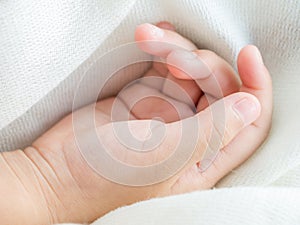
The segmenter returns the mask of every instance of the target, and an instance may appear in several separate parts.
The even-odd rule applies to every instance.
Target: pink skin
[[[153,40],[157,40],[172,43],[190,51],[193,51],[200,60],[199,65],[192,66],[189,64],[190,60],[180,60],[181,51],[170,49],[167,54],[165,48],[161,51],[153,51],[153,48],[146,48],[150,46],[140,46],[143,50],[156,56],[165,57],[167,62],[178,67],[166,65],[173,76],[181,80],[190,80],[189,86],[186,90],[194,90],[201,86],[200,94],[198,92],[199,100],[197,107],[198,111],[203,110],[208,104],[206,97],[210,97],[210,103],[224,96],[237,92],[245,92],[253,95],[258,99],[261,104],[261,115],[255,122],[241,131],[233,141],[221,150],[213,164],[199,176],[199,172],[192,167],[191,171],[193,175],[189,174],[188,177],[196,177],[199,179],[193,179],[197,187],[201,186],[208,188],[217,181],[248,158],[261,144],[265,139],[270,129],[272,113],[272,85],[271,78],[266,68],[263,63],[259,50],[254,46],[250,45],[243,48],[238,57],[238,66],[239,74],[242,84],[240,85],[237,79],[234,71],[228,63],[211,51],[198,49],[188,40],[178,36],[178,34],[173,32],[175,30],[171,25],[164,22],[162,26],[168,29],[162,37],[147,36],[146,34],[152,34],[146,30],[154,28],[150,25],[141,25],[137,28],[136,35],[136,41]],[[207,66],[201,72],[201,65],[204,62],[213,73],[207,73]],[[184,175],[183,184],[185,190],[186,187],[186,180]],[[188,71],[189,75],[186,74],[182,71]],[[213,87],[220,84],[220,88]],[[243,143],[248,143],[245,147]],[[243,146],[243,150],[241,152],[241,146]],[[201,77],[204,73],[205,77]],[[201,94],[206,92],[206,95]],[[194,99],[191,93],[191,98]],[[184,190],[180,189],[179,192]]]
[[[165,82],[157,85],[160,87],[150,87],[143,83],[124,91],[119,110],[126,112],[126,104],[130,104],[134,93],[147,91],[160,94],[169,99],[178,107],[182,107],[189,121],[201,124],[197,146],[191,158],[180,171],[164,182],[142,187],[135,187],[117,184],[108,180],[93,171],[83,158],[77,147],[73,131],[72,116],[76,115],[82,126],[82,132],[88,137],[90,127],[85,125],[87,111],[96,108],[95,113],[97,130],[99,138],[105,136],[104,142],[113,147],[111,153],[131,164],[142,165],[166,158],[175,147],[174,140],[180,139],[180,121],[175,109],[165,100],[153,97],[147,98],[135,104],[131,110],[130,125],[138,135],[144,134],[148,125],[147,120],[155,116],[160,116],[166,123],[166,137],[155,153],[150,153],[143,156],[128,151],[122,147],[114,137],[112,128],[111,113],[112,105],[119,99],[115,97],[108,98],[81,109],[63,119],[23,151],[19,150],[0,154],[0,191],[5,194],[6,201],[0,201],[0,214],[2,222],[6,224],[45,224],[63,222],[89,222],[118,207],[154,197],[164,196],[211,188],[223,177],[247,159],[261,144],[265,139],[270,128],[272,111],[272,91],[271,78],[261,59],[258,49],[253,46],[247,46],[242,49],[238,58],[238,66],[241,83],[236,78],[235,72],[227,62],[209,50],[198,50],[194,44],[177,33],[172,25],[166,22],[160,22],[157,27],[149,24],[142,24],[136,28],[135,38],[141,49],[159,59],[165,60],[168,64],[161,62],[154,62],[152,67],[144,74],[145,78],[152,76],[166,78]],[[218,122],[212,120],[210,112],[211,107],[225,106],[226,130],[218,156],[211,166],[206,170],[201,172],[198,168],[207,144],[207,138],[212,130],[218,127]],[[190,110],[190,105],[167,83],[172,80],[182,87],[188,94],[197,108],[197,114]],[[165,42],[173,45],[161,45],[159,49],[141,42],[149,40]],[[214,104],[208,108],[208,101]]]

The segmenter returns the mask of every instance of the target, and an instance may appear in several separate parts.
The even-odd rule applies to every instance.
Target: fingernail
[[[188,51],[183,49],[178,49],[171,52],[168,57],[168,63],[176,65],[180,65],[180,69],[186,73],[189,77],[195,79],[195,80],[207,78],[208,76],[212,75],[212,72],[208,66],[202,58],[196,53],[192,51]]]
[[[259,102],[254,100],[250,100],[249,98],[245,98],[237,102],[233,105],[233,109],[236,113],[239,118],[244,122],[245,126],[249,125],[257,119],[260,113],[260,109]]]
[[[255,50],[255,55],[257,62],[263,65],[264,65],[263,59],[261,54],[259,50],[256,46],[254,46]]]
[[[152,36],[158,38],[162,38],[164,35],[164,30],[159,28],[159,27],[156,26],[151,24],[146,24],[148,27],[150,31]]]

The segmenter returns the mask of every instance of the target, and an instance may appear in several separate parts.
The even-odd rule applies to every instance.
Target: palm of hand
[[[151,119],[158,119],[168,123],[176,121],[195,115],[198,101],[202,92],[195,82],[193,81],[180,80],[171,75],[167,67],[163,63],[155,62],[153,66],[146,72],[144,76],[137,81],[132,82],[129,86],[125,87],[116,97],[106,99],[97,103],[95,108],[98,114],[97,125],[102,125],[119,120],[132,120],[136,119],[140,120]]]

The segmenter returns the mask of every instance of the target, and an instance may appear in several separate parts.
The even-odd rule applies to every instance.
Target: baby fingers
[[[238,92],[240,85],[234,70],[226,61],[211,51],[207,50],[197,50],[193,52],[188,51],[184,50],[173,50],[167,57],[167,62],[168,68],[172,75],[179,79],[186,80],[194,80],[196,83],[205,94],[200,99],[198,105],[198,111],[200,111],[207,107],[208,103],[212,103],[216,100],[233,93]]]

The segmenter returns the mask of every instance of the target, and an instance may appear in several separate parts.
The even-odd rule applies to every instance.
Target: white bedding
[[[0,2],[0,151],[22,148],[29,144],[38,136],[54,124],[60,118],[71,111],[74,92],[78,81],[92,62],[109,50],[123,44],[133,41],[133,33],[136,25],[146,22],[154,23],[164,19],[172,22],[180,33],[193,40],[199,47],[213,50],[234,65],[237,54],[242,47],[249,43],[255,44],[261,49],[264,60],[272,75],[274,87],[274,115],[272,132],[268,140],[260,150],[244,164],[230,174],[217,185],[218,189],[184,195],[152,200],[116,210],[97,221],[92,225],[107,224],[228,224],[300,224],[300,141],[300,89],[300,0],[230,0],[175,0],[171,1],[147,0],[136,1],[128,0],[58,1],[12,0]],[[82,97],[82,104],[88,103],[93,93],[97,91],[97,85],[107,78],[98,74],[93,77],[87,91]],[[127,82],[128,78],[115,81],[108,94],[114,92]]]

